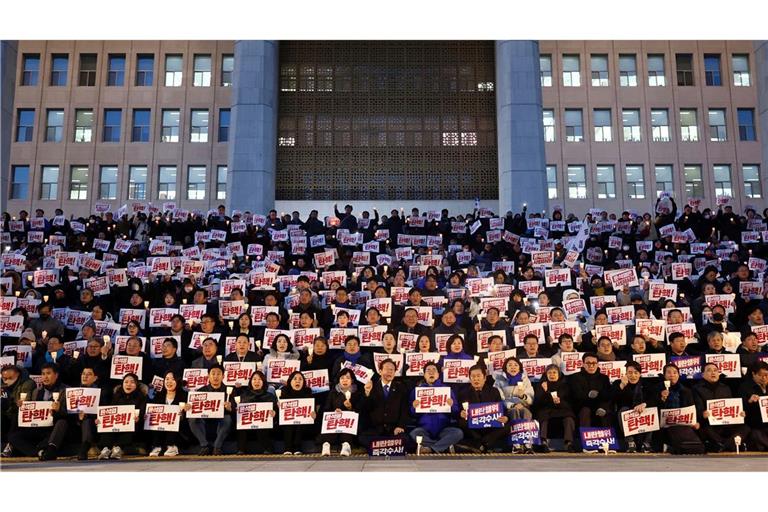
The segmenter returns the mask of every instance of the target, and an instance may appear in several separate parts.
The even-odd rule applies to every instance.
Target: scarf
[[[523,373],[521,372],[515,375],[509,375],[508,373],[504,372],[505,375],[507,380],[508,385],[513,386],[522,381]]]
[[[345,360],[350,362],[356,365],[358,361],[362,355],[362,352],[358,351],[358,352],[354,354],[350,354],[345,351],[344,350],[343,355]]]

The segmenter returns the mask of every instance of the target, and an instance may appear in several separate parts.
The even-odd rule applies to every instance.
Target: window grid
[[[41,179],[41,189],[40,200],[56,200],[58,193],[58,184],[59,166],[42,166]]]
[[[656,165],[654,171],[655,175],[657,198],[664,192],[674,192],[674,186],[672,174],[672,165]]]
[[[548,199],[557,199],[558,195],[557,186],[557,167],[554,165],[547,165],[546,168],[547,183],[548,195]]]
[[[99,199],[106,200],[113,200],[117,199],[118,175],[118,170],[117,166],[101,166],[100,173],[100,180]]]
[[[685,190],[687,197],[704,199],[704,187],[702,179],[701,169],[701,165],[684,165]]]
[[[183,59],[182,55],[174,54],[167,54],[165,61],[165,87],[179,87],[182,85],[183,73]]]
[[[640,111],[636,109],[626,109],[622,111],[623,137],[624,142],[641,142]]]
[[[652,142],[670,142],[670,132],[668,114],[668,109],[651,109]]]
[[[154,54],[139,54],[137,57],[137,67],[135,85],[148,87],[153,85],[154,58]]]
[[[211,55],[194,55],[194,62],[193,87],[210,87],[211,81]]]
[[[78,83],[79,86],[86,86],[90,87],[95,86],[96,82],[97,58],[97,54],[80,54],[80,67]]]
[[[49,109],[47,112],[47,120],[45,142],[52,142],[57,143],[62,142],[63,138],[64,118],[64,111],[57,109]]]
[[[126,61],[124,54],[110,54],[108,57],[108,67],[107,86],[124,86],[125,63]]]
[[[174,166],[159,166],[158,200],[176,200],[177,171],[177,168]]]
[[[216,200],[226,200],[227,173],[227,166],[217,166],[217,171]]]
[[[552,62],[551,55],[540,55],[540,81],[542,87],[552,87]]]
[[[187,198],[189,200],[205,200],[206,184],[206,168],[203,166],[188,166]]]
[[[742,166],[743,177],[745,185],[745,197],[752,199],[757,199],[762,198],[762,183],[760,177],[760,170],[759,165],[751,164]]]
[[[567,166],[568,188],[568,196],[572,199],[587,199],[587,193],[586,174],[584,166]]]
[[[21,83],[22,86],[36,86],[38,82],[40,63],[40,54],[24,54],[23,59]]]
[[[197,143],[195,142],[203,143],[208,142],[208,122],[209,112],[205,109],[191,109],[190,134],[190,142]]]
[[[34,121],[35,113],[35,109],[17,109],[17,115],[16,142],[29,142],[33,141]]]
[[[644,170],[642,165],[627,165],[625,169],[628,192],[628,197],[631,199],[645,199],[645,187]]]
[[[161,142],[165,142],[174,143],[179,142],[180,134],[180,110],[169,110],[167,109],[162,111],[162,119]]]
[[[722,196],[733,197],[731,169],[730,165],[713,165],[713,178],[716,197]]]
[[[615,174],[613,165],[598,165],[596,168],[596,194],[598,199],[612,199],[616,197],[615,186]]]
[[[28,194],[29,186],[29,166],[13,166],[11,174],[11,183],[9,199],[26,199]]]
[[[70,193],[69,200],[86,200],[89,186],[88,179],[88,167],[80,166],[71,166],[70,183]]]
[[[93,111],[88,109],[77,109],[75,116],[75,131],[74,142],[79,143],[88,143],[92,141],[93,133]]]
[[[129,184],[128,199],[142,201],[146,200],[147,196],[146,192],[147,178],[147,166],[131,166],[129,169]]]

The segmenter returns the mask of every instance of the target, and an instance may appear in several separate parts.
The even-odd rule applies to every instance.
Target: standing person
[[[99,435],[99,444],[103,447],[98,457],[100,460],[105,459],[121,459],[124,452],[123,448],[132,445],[137,435],[140,431],[141,425],[140,421],[143,419],[143,413],[146,403],[146,393],[140,386],[140,381],[138,376],[133,373],[128,373],[123,378],[119,388],[114,394],[109,405],[128,405],[132,406],[139,411],[139,414],[133,416],[136,423],[135,432],[103,433]]]
[[[302,444],[311,433],[313,425],[283,425],[281,428],[285,446],[283,455],[301,455]],[[293,371],[288,378],[287,384],[281,391],[280,400],[307,398],[313,398],[311,389],[309,388],[303,375],[298,371]],[[311,414],[312,418],[316,420],[317,413],[314,410]]]
[[[575,418],[570,401],[570,391],[558,366],[553,364],[547,366],[544,377],[535,387],[534,406],[534,418],[539,421],[540,426],[541,446],[542,451],[547,454],[550,450],[548,436],[549,432],[549,422],[554,419],[562,420],[563,426],[565,449],[570,452],[574,451]]]
[[[486,385],[487,378],[485,368],[479,365],[473,365],[469,371],[470,383],[463,386],[458,395],[462,408],[460,415],[459,424],[463,431],[466,442],[472,449],[483,453],[487,451],[499,452],[504,450],[505,435],[510,431],[506,424],[510,420],[505,414],[498,419],[505,427],[474,429],[469,428],[468,421],[468,410],[464,407],[470,404],[498,402],[502,396],[498,388]]]
[[[243,387],[236,391],[232,400],[239,396],[240,404],[253,403],[270,403],[273,407],[269,412],[270,416],[274,417],[277,411],[277,402],[276,397],[272,391],[267,387],[265,374],[258,370],[252,374],[247,387]],[[249,454],[248,443],[254,436],[256,439],[256,450],[252,453],[263,454],[271,454],[273,450],[271,435],[272,430],[266,429],[258,429],[254,430],[237,430],[237,437],[238,455]]]
[[[451,419],[456,417],[459,409],[454,392],[452,390],[447,404],[451,407],[451,413],[416,413],[415,408],[419,403],[415,398],[417,388],[428,387],[440,387],[444,386],[440,378],[441,371],[437,364],[430,362],[423,367],[423,378],[411,392],[411,414],[416,417],[419,426],[410,433],[412,440],[418,443],[417,438],[422,438],[421,449],[421,454],[442,453],[449,450],[453,451],[453,446],[463,439],[463,431],[456,427],[450,426]]]
[[[336,384],[329,394],[326,401],[324,411],[329,412],[333,411],[338,412],[346,411],[359,412],[361,397],[355,381],[355,376],[352,370],[345,368],[338,373]],[[351,444],[355,441],[355,436],[350,434],[324,434],[320,436],[323,442],[321,456],[330,456],[332,444],[341,444],[340,456],[351,456]]]
[[[179,405],[187,402],[188,395],[180,385],[179,374],[175,373],[169,369],[164,375],[164,383],[163,390],[156,394],[152,402],[153,404],[172,405]],[[167,449],[162,454],[166,457],[172,457],[178,455],[179,451],[178,447],[180,436],[179,432],[165,431],[153,431],[151,444],[153,448],[149,454],[150,457],[158,457],[161,453],[164,446]],[[184,414],[181,410],[179,414]]]
[[[232,408],[230,401],[226,400],[224,403],[225,412],[223,418],[210,418],[206,419],[198,418],[189,418],[188,420],[191,431],[201,447],[198,455],[204,456],[211,455],[222,455],[222,450],[223,444],[232,427],[232,418],[231,414]],[[208,369],[208,384],[195,391],[204,392],[218,392],[226,394],[226,387],[223,383],[224,369],[220,364],[215,364]],[[211,448],[208,438],[208,431],[214,429],[216,433],[213,448]],[[191,406],[188,402],[184,410],[190,410]]]
[[[9,435],[9,442],[12,454],[14,449],[27,457],[37,455],[40,461],[55,460],[63,444],[68,428],[68,420],[65,402],[65,393],[67,386],[60,381],[59,367],[54,363],[44,363],[41,369],[42,387],[34,389],[27,400],[52,402],[54,426],[48,427],[20,428],[16,422],[13,423]],[[25,401],[20,398],[16,405],[20,406]]]

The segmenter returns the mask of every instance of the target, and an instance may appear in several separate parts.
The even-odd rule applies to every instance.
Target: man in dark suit
[[[396,370],[396,364],[390,359],[384,359],[379,365],[380,379],[369,381],[364,387],[364,394],[361,409],[363,416],[367,421],[367,427],[359,435],[361,443],[365,446],[369,445],[372,438],[382,436],[399,436],[404,434],[406,426],[409,420],[408,403],[408,391],[406,385],[402,382],[395,380]]]

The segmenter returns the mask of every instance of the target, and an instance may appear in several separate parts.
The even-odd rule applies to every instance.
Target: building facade
[[[710,205],[721,195],[733,196],[736,207],[765,207],[768,110],[765,44],[745,41],[5,41],[2,48],[2,211],[41,208],[49,215],[55,207],[79,216],[94,211],[97,203],[109,203],[113,210],[133,201],[176,204],[186,209],[205,211],[225,202],[231,208],[263,212],[269,209],[331,212],[335,202],[350,202],[357,208],[415,206],[469,210],[476,201],[501,213],[527,206],[542,211],[558,205],[580,214],[593,207],[650,211],[660,191],[672,192],[680,203],[693,196]]]

